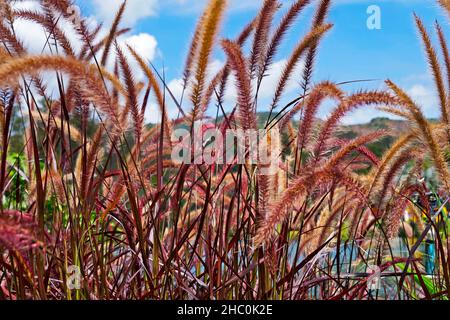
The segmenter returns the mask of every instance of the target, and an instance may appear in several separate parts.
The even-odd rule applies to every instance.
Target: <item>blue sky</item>
[[[438,19],[448,31],[448,19],[432,0],[336,0],[332,8],[328,21],[334,24],[333,30],[325,37],[319,52],[314,81],[331,80],[336,82],[360,79],[379,79],[375,82],[347,86],[349,92],[361,88],[382,88],[384,79],[390,78],[407,90],[421,104],[428,117],[436,117],[439,113],[435,103],[436,99],[432,81],[428,69],[422,46],[413,21],[413,11],[425,20],[425,25],[432,31],[434,20]],[[154,39],[153,53],[148,55],[158,67],[166,66],[166,76],[175,89],[176,80],[182,73],[186,54],[195,25],[205,3],[201,0],[130,0],[124,19],[123,26],[133,27],[131,34],[136,36],[147,34]],[[246,23],[253,18],[263,0],[231,0],[221,33],[222,37],[233,38]],[[109,25],[121,0],[77,0],[84,15],[92,16],[98,21],[106,21],[105,28]],[[279,69],[290,50],[301,37],[310,24],[313,5],[298,20],[296,25],[288,35],[276,59],[279,64],[275,69]],[[381,9],[381,30],[369,30],[366,25],[368,5],[378,5]],[[347,122],[366,122],[381,113],[373,110],[363,110],[348,117]],[[224,55],[217,49],[212,62],[218,65],[224,61]],[[292,83],[287,99],[295,97],[299,87]],[[280,0],[283,4],[282,12],[291,4],[293,0]],[[321,112],[324,117],[328,111],[326,106]]]

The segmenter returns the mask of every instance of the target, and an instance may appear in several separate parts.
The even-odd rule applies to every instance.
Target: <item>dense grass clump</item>
[[[45,0],[39,11],[18,10],[12,1],[1,1],[0,45],[0,299],[433,299],[450,298],[449,204],[450,98],[450,57],[442,25],[435,23],[438,43],[435,47],[420,17],[414,16],[438,93],[441,119],[430,122],[419,106],[397,85],[387,79],[385,90],[345,92],[345,84],[312,81],[319,44],[333,26],[327,21],[332,0],[296,0],[287,8],[275,0],[263,0],[260,11],[235,39],[220,39],[221,24],[227,8],[227,0],[210,0],[194,32],[183,72],[183,96],[180,100],[170,91],[162,72],[129,46],[118,45],[118,37],[130,30],[120,27],[126,0],[103,38],[100,26],[92,29],[86,18],[72,19],[69,0]],[[207,163],[204,155],[188,154],[180,164],[172,156],[179,143],[175,132],[181,128],[194,135],[200,122],[200,137],[211,127],[222,133],[235,129],[261,130],[276,160],[272,170],[246,153],[241,161]],[[288,32],[309,5],[316,7],[309,31],[300,36],[284,66],[267,108],[259,98],[261,86],[285,37],[294,37]],[[378,108],[402,118],[406,130],[394,140],[388,129],[375,124],[361,135],[342,131],[342,119],[357,108]],[[26,19],[40,25],[49,36],[45,46],[52,54],[30,55],[14,31],[14,20]],[[208,76],[208,66],[217,47],[224,51],[227,61],[218,74]],[[143,117],[153,98],[161,121],[147,126]],[[291,79],[298,79],[300,97],[286,97],[286,87]],[[335,104],[325,120],[317,120],[319,107],[330,99]],[[82,41],[79,50],[66,36],[68,24]],[[225,101],[226,88],[235,85],[237,95],[233,105]],[[48,91],[45,74],[55,75],[58,91]],[[141,68],[146,81],[137,81],[131,63]],[[167,111],[169,106],[177,107],[179,116],[172,120]],[[201,153],[211,147],[210,140],[200,144]],[[443,9],[450,12],[449,1],[440,0]],[[391,146],[386,150],[378,145],[379,140]],[[294,72],[304,62],[302,75]]]

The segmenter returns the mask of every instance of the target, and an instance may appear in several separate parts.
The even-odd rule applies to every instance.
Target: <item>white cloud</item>
[[[439,114],[438,107],[439,105],[437,95],[434,90],[428,87],[421,84],[416,84],[410,88],[407,92],[416,103],[420,106],[426,117],[437,117]]]
[[[151,61],[154,59],[157,52],[157,41],[155,37],[147,33],[139,33],[139,34],[121,38],[118,42],[120,46],[123,50],[129,62],[130,66],[134,73],[135,79],[139,81],[144,80],[144,74],[138,64],[129,52],[130,51],[126,48],[126,44],[133,48],[145,61]],[[112,63],[110,66],[112,67]]]
[[[55,53],[54,48],[51,51],[47,42],[48,34],[44,28],[39,24],[25,19],[17,18],[14,21],[14,28],[18,39],[22,41],[26,50],[32,54],[46,54]],[[71,23],[62,17],[58,16],[58,22],[57,26],[62,30],[74,49],[75,53],[78,53],[78,50],[81,49],[82,43],[79,36],[73,27]],[[12,3],[12,8],[15,10],[30,10],[36,12],[42,12],[41,4],[37,1],[17,1]],[[97,22],[91,18],[89,21],[97,25]],[[49,40],[51,44],[53,40]]]
[[[150,61],[154,59],[156,51],[157,46],[157,42],[154,36],[147,33],[142,33],[130,36],[124,41],[138,53]]]
[[[158,43],[155,37],[147,33],[140,33],[133,35],[124,35],[118,38],[118,43],[123,49],[128,59],[136,80],[141,82],[145,78],[143,73],[138,64],[128,51],[125,44],[127,44],[134,48],[138,54],[142,56],[147,61],[152,61],[155,57],[158,51],[157,47]],[[22,19],[16,19],[14,23],[14,27],[17,37],[23,44],[28,53],[36,55],[43,54],[56,54],[54,46],[50,49],[47,43],[47,35],[42,26],[34,22]],[[72,46],[76,55],[82,47],[82,42],[81,42],[78,35],[71,24],[61,17],[58,21],[58,25],[65,34]],[[41,75],[48,88],[48,92],[53,94],[54,99],[58,93],[55,72],[42,72]],[[41,11],[40,4],[36,1],[24,1],[22,2],[16,2],[14,6],[14,10],[24,9],[37,11]],[[115,50],[111,49],[111,57],[107,66],[112,72],[114,64],[114,58]],[[90,28],[95,28],[98,24],[96,17],[90,17],[88,20]],[[104,27],[99,33],[98,40],[104,37],[109,31]],[[61,47],[58,52],[61,54]],[[100,51],[98,55],[103,54]]]
[[[157,14],[158,6],[158,0],[128,0],[124,14],[122,20],[123,24],[128,27],[133,26],[142,19],[147,18],[153,16]],[[94,13],[98,20],[103,22],[107,24],[112,22],[120,6],[123,2],[123,0],[93,0],[92,4],[94,7]]]
[[[425,86],[420,84],[416,84],[409,89],[408,92],[414,100],[425,108],[430,107],[436,102],[436,98],[432,90]]]
[[[16,20],[14,23],[14,28],[18,39],[22,40],[24,47],[31,53],[36,54],[40,54],[42,51],[43,53],[44,45],[46,42],[46,36],[44,30],[36,24],[30,21],[24,20]],[[34,36],[29,36],[31,31]]]

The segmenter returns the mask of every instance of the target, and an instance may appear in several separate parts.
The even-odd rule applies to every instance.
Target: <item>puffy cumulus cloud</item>
[[[142,19],[150,17],[156,15],[159,3],[159,0],[128,0],[124,14],[122,20],[123,24],[129,26],[133,26]],[[123,0],[93,0],[92,3],[95,15],[98,20],[103,21],[107,24],[113,21],[116,14],[120,6],[123,2]]]
[[[16,20],[14,23],[14,27],[17,38],[21,40],[24,46],[30,53],[35,54],[39,54],[48,51],[48,48],[43,47],[46,42],[47,37],[44,30],[38,25],[33,22],[25,20]],[[30,35],[32,32],[32,36]]]
[[[427,86],[420,84],[416,84],[411,87],[407,92],[411,97],[422,109],[427,117],[436,117],[439,111],[438,108],[439,105],[437,95],[434,90]]]
[[[54,48],[46,45],[48,36],[43,28],[39,24],[26,20],[20,19],[15,21],[14,26],[17,36],[23,43],[28,52],[32,54],[48,54],[55,53]],[[128,45],[132,48],[147,61],[153,61],[158,51],[157,49],[158,43],[155,37],[147,33],[138,33],[140,34],[122,36],[118,38],[118,43],[127,55],[129,59],[134,71],[139,74],[138,78],[142,78],[141,71],[137,64],[128,52],[126,45]],[[77,54],[82,46],[82,42],[78,35],[69,23],[63,19],[60,19],[58,23],[59,27],[63,30],[73,47],[73,48]],[[112,67],[115,56],[113,50],[111,50],[110,62]],[[106,30],[100,31],[101,37],[107,34]]]
[[[17,38],[21,40],[24,46],[30,54],[48,54],[55,53],[55,47],[47,45],[48,41],[51,45],[54,41],[48,37],[48,33],[43,29],[41,25],[31,21],[23,19],[16,19],[14,22],[14,27]],[[63,18],[60,18],[57,25],[65,34],[74,49],[75,53],[78,53],[82,46],[82,41],[70,23]]]
[[[131,47],[139,54],[143,57],[150,61],[154,59],[156,54],[157,48],[157,41],[155,37],[147,33],[139,33],[139,34],[124,38],[122,41]]]
[[[127,58],[136,80],[140,81],[144,80],[145,76],[138,63],[132,56],[127,47],[128,44],[132,48],[146,61],[153,61],[157,53],[157,47],[158,43],[155,37],[147,33],[140,33],[138,34],[127,37],[123,37],[118,40],[119,46],[121,47]],[[112,68],[113,59],[110,57],[110,67]],[[112,56],[115,57],[114,53]]]
[[[118,38],[119,46],[124,50],[137,81],[141,81],[145,80],[144,74],[138,64],[126,48],[126,44],[130,45],[140,55],[147,61],[152,61],[156,56],[158,51],[157,47],[158,43],[155,37],[147,33],[140,33],[136,34],[124,35]],[[17,37],[24,45],[27,51],[31,54],[57,54],[54,46],[49,46],[47,41],[48,35],[42,27],[42,26],[34,22],[22,19],[16,19],[14,23],[14,27]],[[82,47],[82,41],[70,22],[60,17],[58,21],[58,27],[63,30],[70,42],[76,54]],[[58,93],[56,77],[54,72],[42,72],[41,74],[43,79],[47,85],[49,91],[55,99]],[[40,4],[36,1],[23,1],[14,3],[14,10],[26,10],[41,11]],[[114,48],[112,48],[110,57],[107,67],[112,71],[114,66],[115,54]],[[98,24],[96,17],[92,16],[87,19],[89,27],[94,29]],[[100,40],[108,34],[108,29],[104,26],[99,33],[97,40]],[[98,55],[103,54],[100,51]]]
[[[43,52],[45,43],[47,38],[44,30],[38,25],[30,21],[21,19],[16,19],[14,23],[14,28],[17,38],[21,40],[24,46],[30,53],[37,54]],[[39,2],[35,1],[19,1],[17,2],[12,2],[11,5],[14,10],[30,10],[39,12],[41,9]]]

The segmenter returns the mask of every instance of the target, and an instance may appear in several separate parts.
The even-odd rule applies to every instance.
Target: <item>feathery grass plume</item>
[[[101,111],[107,115],[119,131],[121,127],[117,112],[111,103],[110,98],[98,76],[97,68],[91,66],[87,66],[82,62],[70,57],[54,56],[44,56],[26,56],[8,60],[8,62],[0,65],[0,84],[8,85],[10,84],[14,85],[17,81],[17,78],[25,74],[35,74],[41,71],[54,69],[60,71],[65,72],[77,78],[80,82],[84,84],[82,92],[85,96],[99,107]],[[111,84],[116,87],[123,94],[124,90],[119,81],[115,81],[115,77],[104,70],[102,70],[103,75],[109,80],[111,80]]]
[[[1,90],[0,93],[0,146],[1,150],[0,152],[0,156],[4,156],[4,153],[7,153],[9,135],[10,135],[9,131],[9,127],[11,122],[12,114],[13,109],[16,98],[16,94],[9,90]],[[0,183],[0,191],[3,187]],[[0,180],[4,178],[0,177]]]
[[[252,32],[254,32],[256,24],[257,19],[254,19],[246,25],[245,26],[240,33],[236,40],[236,44],[237,43],[241,46],[243,46],[249,37],[251,36]]]
[[[94,30],[90,32],[90,23],[85,18],[80,16],[76,19],[74,19],[74,2],[65,0],[46,0],[44,4],[47,6],[51,6],[65,18],[72,25],[74,29],[80,37],[83,43],[83,48],[87,48],[87,50],[91,50],[92,44],[95,40],[95,35],[96,37],[98,27],[94,28]]]
[[[256,22],[254,39],[253,41],[250,59],[250,72],[251,76],[255,75],[255,72],[258,71],[258,75],[257,78],[260,78],[264,75],[262,75],[264,64],[264,58],[266,54],[268,38],[270,33],[270,29],[275,12],[279,9],[279,4],[277,0],[264,0],[263,5],[258,15]]]
[[[6,62],[7,60],[11,58],[11,56],[7,51],[0,47],[0,64],[2,64]]]
[[[387,194],[392,190],[389,190],[393,187],[392,184],[399,181],[394,179],[399,178],[400,171],[412,160],[414,160],[414,158],[418,158],[418,153],[416,147],[410,147],[412,148],[407,148],[402,151],[387,168],[382,185],[381,191],[379,196],[378,203],[381,205],[385,198]]]
[[[276,88],[271,106],[271,109],[275,109],[279,101],[292,74],[292,73],[299,62],[301,57],[305,52],[312,44],[320,39],[326,32],[332,28],[332,24],[325,24],[314,29],[305,36],[301,42],[297,45],[289,59],[286,64],[284,68],[280,79],[278,83]]]
[[[450,55],[444,33],[440,24],[439,24],[436,20],[435,25],[439,40],[446,68],[447,78],[447,87],[449,93],[450,91]],[[450,93],[447,99],[447,103],[450,103]]]
[[[333,222],[342,215],[346,211],[344,204],[346,200],[344,196],[343,198],[338,199],[332,208],[327,207],[323,209],[320,213],[318,220],[316,224],[313,228],[311,234],[305,242],[303,249],[306,253],[310,253],[317,248],[331,235],[333,231],[340,228],[338,221]]]
[[[230,67],[227,62],[215,75],[210,82],[207,89],[204,93],[202,98],[201,107],[197,113],[197,118],[200,118],[206,111],[210,105],[211,100],[215,95],[217,99],[217,106],[222,106],[224,101],[225,92],[229,77],[230,73]],[[236,43],[242,46],[247,38],[251,34],[252,28],[252,24],[246,25],[246,27],[238,38]]]
[[[392,208],[385,217],[386,233],[387,237],[390,238],[396,237],[400,228],[408,225],[402,221],[406,211],[417,219],[413,221],[420,232],[423,232],[423,227],[422,210],[426,211],[430,210],[430,205],[428,201],[428,198],[423,189],[420,185],[412,184],[405,184],[399,191]],[[411,200],[416,193],[422,204],[423,209],[417,209],[416,205]]]
[[[412,116],[408,113],[403,110],[401,110],[398,108],[394,106],[391,106],[387,107],[383,106],[381,107],[377,107],[377,109],[383,112],[389,113],[396,116],[409,120],[414,120]]]
[[[301,86],[304,94],[308,91],[311,80],[313,73],[314,65],[318,47],[319,41],[317,41],[311,45],[307,54],[305,61],[305,65],[302,78],[302,82]],[[313,21],[312,28],[316,28],[324,24],[326,18],[330,9],[332,2],[331,0],[322,0],[319,4],[315,13],[315,16]]]
[[[34,12],[29,10],[19,10],[14,13],[16,17],[31,21],[36,23],[42,25],[46,32],[52,36],[61,46],[66,54],[70,56],[75,56],[74,50],[70,42],[65,33],[60,27],[54,17],[52,11],[47,8],[46,7],[44,15],[38,12]]]
[[[60,12],[64,12],[68,14],[71,12],[67,9],[75,2],[72,0],[45,0],[43,4],[49,7],[51,7]]]
[[[331,114],[323,125],[316,144],[314,148],[315,161],[318,161],[324,151],[330,137],[338,124],[346,114],[360,107],[379,104],[388,105],[396,105],[396,99],[389,93],[377,91],[369,91],[367,92],[359,92],[345,98]]]
[[[271,65],[281,43],[285,35],[294,22],[296,18],[301,12],[312,0],[296,0],[289,9],[278,26],[274,33],[268,46],[267,51],[265,54],[262,70],[260,73],[260,77],[263,77],[267,70],[270,65]]]
[[[142,71],[144,72],[148,79],[151,85],[161,111],[164,109],[164,100],[162,92],[158,82],[153,72],[145,62],[143,58],[129,45],[127,45],[127,48],[138,63]]]
[[[396,94],[398,98],[400,103],[409,111],[414,118],[418,128],[420,128],[423,139],[427,146],[431,154],[433,160],[442,182],[446,186],[446,190],[449,190],[450,182],[450,175],[445,159],[443,152],[436,140],[434,135],[428,122],[422,113],[420,109],[411,99],[404,91],[397,86],[391,81],[387,79],[386,83],[391,90]]]
[[[268,212],[268,205],[270,198],[270,190],[273,178],[272,176],[262,175],[258,175],[258,213],[257,218],[261,219],[265,218]]]
[[[214,44],[219,31],[219,27],[221,23],[227,3],[227,0],[210,0],[210,1],[205,13],[205,19],[202,30],[199,49],[198,58],[196,62],[195,81],[192,91],[190,100],[191,100],[193,108],[192,113],[192,121],[196,121],[197,113],[201,107],[201,103],[203,96],[207,69]]]
[[[344,187],[346,191],[352,194],[356,199],[362,203],[366,204],[368,203],[366,193],[367,195],[367,188],[363,181],[361,181],[360,177],[352,172],[344,172],[340,177],[339,183]],[[359,151],[362,147],[357,148]]]
[[[191,76],[194,71],[195,65],[195,61],[198,55],[198,50],[201,39],[202,33],[204,29],[204,25],[207,17],[207,11],[205,11],[200,18],[196,26],[192,40],[190,46],[185,64],[183,75],[183,88],[187,87]]]
[[[328,82],[323,82],[314,87],[307,99],[305,103],[304,115],[299,128],[298,137],[298,142],[301,147],[305,145],[309,140],[311,131],[315,118],[318,109],[323,100],[327,98],[331,98],[336,100],[339,102],[344,99],[344,94],[335,84]],[[293,118],[293,113],[292,115],[290,111],[288,118]],[[294,107],[295,112],[297,112]]]
[[[335,201],[333,201],[333,205],[330,212],[330,208],[324,209],[324,212],[321,212],[320,216],[313,234],[311,238],[312,244],[312,249],[319,247],[331,235],[334,230],[338,230],[342,228],[341,232],[344,231],[345,225],[350,218],[353,213],[354,215],[353,208],[357,208],[361,206],[357,198],[352,198],[353,193],[343,189],[343,194],[345,191],[345,194],[340,196],[340,198]],[[341,219],[343,223],[341,225]]]
[[[7,0],[0,0],[0,12],[5,19],[11,21],[12,19],[13,14],[12,11],[11,1]]]
[[[15,83],[18,77],[24,74],[34,74],[47,69],[53,69],[67,73],[72,75],[81,77],[81,79],[88,80],[93,84],[99,81],[97,67],[93,65],[87,65],[83,62],[70,57],[65,57],[54,55],[39,55],[37,56],[25,56],[11,59],[0,65],[0,83],[6,85]],[[120,82],[116,77],[104,69],[99,70],[105,78],[110,81],[113,86],[122,94],[126,93]],[[97,84],[95,87],[103,87]]]
[[[435,136],[437,142],[441,148],[445,153],[448,148],[448,141],[446,140],[447,136],[447,129],[445,125],[441,123],[430,123],[430,126],[432,131]],[[412,128],[412,131],[416,133],[417,137],[420,137],[420,133],[418,132],[417,128]]]
[[[166,108],[164,99],[163,94],[160,87],[158,82],[153,72],[140,55],[129,45],[127,45],[128,49],[132,55],[138,63],[141,69],[147,77],[152,88],[158,104],[160,111],[164,118],[164,126],[165,124],[164,130],[167,138],[170,143],[171,138],[172,130]]]
[[[347,155],[351,152],[368,143],[379,139],[384,136],[388,134],[388,130],[377,130],[377,131],[364,135],[349,141],[344,144],[338,151],[334,153],[331,157],[326,163],[325,167],[328,167],[329,170],[332,170],[337,167],[338,163]]]
[[[89,45],[85,44],[80,53],[80,59],[89,60],[90,60],[103,48],[105,44],[108,39],[108,35],[93,45]],[[114,39],[117,39],[118,37],[127,33],[132,29],[130,28],[122,28],[116,32]]]
[[[125,0],[121,5],[118,10],[115,17],[104,45],[104,49],[101,60],[101,66],[105,66],[110,53],[110,49],[116,36],[117,31],[121,20],[125,10],[127,1]]]
[[[79,160],[77,164],[78,172],[79,172],[76,176],[80,184],[80,194],[82,195],[83,199],[87,199],[90,190],[89,186],[93,176],[95,172],[95,163],[98,161],[102,154],[101,142],[104,130],[100,126],[96,131],[88,148],[86,157],[85,166],[86,167],[82,168],[82,163],[84,160],[81,153]]]
[[[43,179],[45,180],[49,180],[49,182],[51,186],[51,188],[47,188],[47,196],[50,195],[50,196],[55,195],[60,203],[63,204],[67,204],[65,192],[64,187],[64,180],[60,173],[56,170],[50,169],[44,173],[45,178]]]
[[[13,13],[8,3],[8,11],[7,15],[11,15],[6,19],[10,28],[6,27],[2,21],[0,21],[0,39],[3,45],[4,49],[2,48],[0,51],[0,64],[6,62],[6,60],[13,56],[15,57],[24,55],[27,53],[23,44],[15,35],[15,31],[12,27],[14,24]],[[43,82],[39,77],[32,77],[32,81],[41,96],[45,96],[46,87]],[[1,51],[4,50],[4,52]]]
[[[217,102],[218,106],[223,105],[225,92],[229,77],[230,73],[230,67],[227,63],[215,76],[212,80],[207,90],[204,95],[203,99],[201,112],[204,113],[207,109],[213,96],[217,91],[216,87],[219,83],[219,89],[217,95]],[[255,22],[254,20],[246,25],[237,38],[236,41],[237,44],[242,47],[254,29]]]
[[[411,186],[407,185],[400,190],[398,195],[395,200],[393,207],[389,210],[384,218],[384,223],[386,227],[386,235],[388,239],[392,239],[397,236],[399,231],[402,224],[402,219],[405,213],[407,207],[411,200],[410,199],[413,194],[416,190],[416,186]]]
[[[446,10],[450,17],[450,0],[438,0],[438,1],[442,7]]]
[[[87,43],[85,43],[89,41],[83,41],[83,44],[81,48],[79,53],[78,58],[82,60],[85,59],[85,58],[87,54],[90,50],[91,46],[91,42]],[[89,35],[90,37],[90,39],[96,39],[103,27],[103,23],[99,23],[93,30],[91,34]],[[104,41],[100,42],[102,43],[102,46],[106,40],[105,38]]]
[[[444,123],[448,126],[450,126],[449,117],[449,112],[447,102],[447,95],[441,71],[440,66],[436,52],[432,44],[428,34],[420,18],[415,14],[415,21],[425,47],[428,59],[429,64],[434,77],[435,84],[439,95],[441,116]],[[449,132],[449,140],[450,138],[450,130]]]
[[[266,173],[260,170],[257,177],[258,187],[258,219],[264,219],[268,212],[269,206],[270,201],[276,198],[277,192],[278,187],[276,186],[278,174],[275,172]],[[260,137],[265,141],[262,142],[266,147],[264,152],[269,152],[271,157],[274,156],[272,153],[280,149],[280,145],[279,136],[280,130],[278,124],[271,129],[266,131],[264,137]],[[265,169],[269,169],[269,165],[259,165],[261,170]],[[262,157],[259,153],[257,157]],[[262,162],[261,158],[259,161]],[[278,158],[275,160],[278,161]]]
[[[3,22],[4,21],[0,21],[0,39],[2,40],[2,44],[6,51],[7,52],[11,55],[13,52],[17,55],[22,55],[26,53],[23,43],[19,40],[17,38],[10,29],[5,26]]]
[[[116,42],[116,50],[118,59],[122,74],[123,80],[125,84],[127,95],[127,103],[126,110],[123,114],[127,114],[129,109],[132,115],[133,121],[133,126],[135,134],[136,142],[139,151],[141,140],[141,136],[143,128],[143,123],[144,119],[141,115],[138,104],[138,101],[136,89],[137,87],[129,64],[122,50]]]
[[[425,265],[411,260],[416,265],[400,276],[408,283],[397,298],[446,298],[450,281],[441,271],[446,270],[445,213],[433,216],[434,224],[425,219],[448,194],[431,149],[442,152],[441,167],[448,166],[448,128],[444,122],[429,121],[414,108],[402,92],[363,91],[351,96],[344,95],[340,86],[326,81],[313,86],[311,78],[316,47],[313,40],[298,60],[307,60],[305,74],[299,73],[300,96],[284,107],[273,122],[267,121],[266,136],[283,128],[282,139],[270,140],[267,153],[273,156],[273,141],[283,146],[278,160],[269,167],[260,154],[256,165],[239,165],[236,160],[229,164],[201,165],[180,165],[171,160],[170,130],[163,126],[186,129],[191,120],[176,102],[182,116],[175,120],[167,119],[164,89],[170,89],[152,64],[123,46],[120,53],[110,48],[108,56],[114,59],[113,73],[106,71],[96,57],[110,40],[117,48],[118,36],[129,30],[116,27],[113,37],[99,25],[73,19],[75,0],[45,0],[38,3],[47,6],[26,14],[49,36],[42,45],[63,62],[46,56],[28,57],[16,34],[15,21],[24,20],[13,12],[28,12],[8,0],[8,14],[0,14],[0,211],[0,299],[96,299],[100,300],[137,299],[354,299],[393,298],[390,288],[398,283],[397,276],[384,283],[378,296],[367,295],[365,278],[355,277],[374,261],[392,260],[384,238],[394,236],[403,222],[413,230],[407,235],[397,234],[409,243],[405,255],[414,258],[422,254],[422,239],[432,227],[434,244],[439,251],[432,286],[415,285]],[[258,128],[267,114],[257,114],[258,76],[264,77],[295,19],[313,3],[309,0],[272,1],[274,12],[279,8],[274,3],[288,4],[283,16],[273,12],[265,16],[267,28],[261,29],[260,11],[233,41],[224,41],[226,63],[211,81],[206,67],[196,117],[204,121],[203,130],[215,128],[221,132],[238,127]],[[184,90],[189,99],[195,84],[202,46],[211,14],[207,9],[197,27],[183,74]],[[375,121],[369,125],[347,126],[339,122],[349,112],[366,104],[402,117],[402,122]],[[155,96],[163,122],[139,127],[151,95]],[[67,285],[70,265],[79,266],[83,278],[80,290],[70,290]],[[323,26],[331,1],[318,0],[313,26]],[[259,28],[260,49],[253,74],[250,68],[254,27]],[[58,91],[50,92],[39,75],[48,71],[57,75]],[[448,61],[444,27],[435,26],[440,42],[434,46]],[[329,98],[336,106],[324,121],[317,119],[318,109]],[[146,75],[145,83],[134,80],[131,65],[136,62]],[[224,97],[230,86],[239,94],[229,107]],[[81,42],[81,52],[64,32],[76,33]],[[386,152],[384,144],[399,133],[400,140]],[[384,132],[366,133],[383,125],[394,130],[384,137]],[[218,101],[216,117],[206,114],[213,100]],[[446,62],[441,64],[444,88],[447,84]],[[139,129],[140,139],[134,139],[135,133],[121,130]],[[48,28],[60,18],[62,23],[53,31]],[[77,57],[66,57],[71,44]],[[263,248],[253,248],[253,241],[267,245]],[[15,89],[17,98],[14,103],[8,97]],[[278,103],[288,98],[284,89]],[[212,40],[210,49],[215,52],[217,43]],[[211,66],[212,51],[205,65]],[[427,199],[432,192],[437,201]],[[426,142],[429,134],[435,143]],[[273,95],[277,87],[267,89]],[[141,157],[135,161],[139,148]]]
[[[370,162],[370,164],[375,166],[378,167],[380,163],[380,161],[374,152],[373,152],[368,148],[364,146],[359,148],[358,149],[359,153]]]
[[[314,186],[319,182],[324,185],[339,176],[341,174],[336,170],[339,163],[350,153],[354,151],[359,147],[370,142],[378,139],[387,134],[383,129],[369,134],[362,136],[350,141],[344,145],[322,166],[318,168],[311,168],[310,173],[301,176],[294,180],[291,186],[284,192],[279,201],[276,202],[262,224],[255,237],[254,241],[256,245],[260,245],[271,240],[277,224],[284,221],[288,215],[288,209],[297,198],[305,192],[309,190],[313,190]]]
[[[273,234],[278,223],[285,221],[289,214],[287,208],[293,204],[302,194],[308,190],[311,190],[318,181],[324,184],[329,182],[334,178],[333,174],[326,170],[317,170],[314,173],[306,176],[302,176],[294,180],[291,186],[285,190],[283,194],[270,211],[262,222],[254,238],[254,245],[257,246],[268,243],[273,239]]]
[[[11,134],[9,129],[12,122],[13,112],[14,105],[16,100],[17,92],[7,90],[3,91],[3,89],[0,93],[0,197],[0,211],[4,209],[3,202],[3,196],[5,192],[6,181],[7,181],[9,175],[7,172],[7,162],[9,142],[11,138]]]
[[[382,158],[379,166],[374,168],[370,174],[371,178],[370,187],[369,186],[367,197],[369,198],[372,192],[377,186],[382,176],[387,169],[392,160],[396,158],[398,154],[404,152],[405,148],[409,147],[416,135],[409,133],[402,136],[392,145],[390,149],[386,151]]]
[[[251,82],[246,61],[239,46],[234,42],[227,40],[222,40],[222,46],[228,58],[228,62],[233,70],[235,71],[237,81],[238,93],[238,107],[240,116],[239,120],[241,125],[244,129],[256,129],[256,118],[252,109],[251,86]]]

